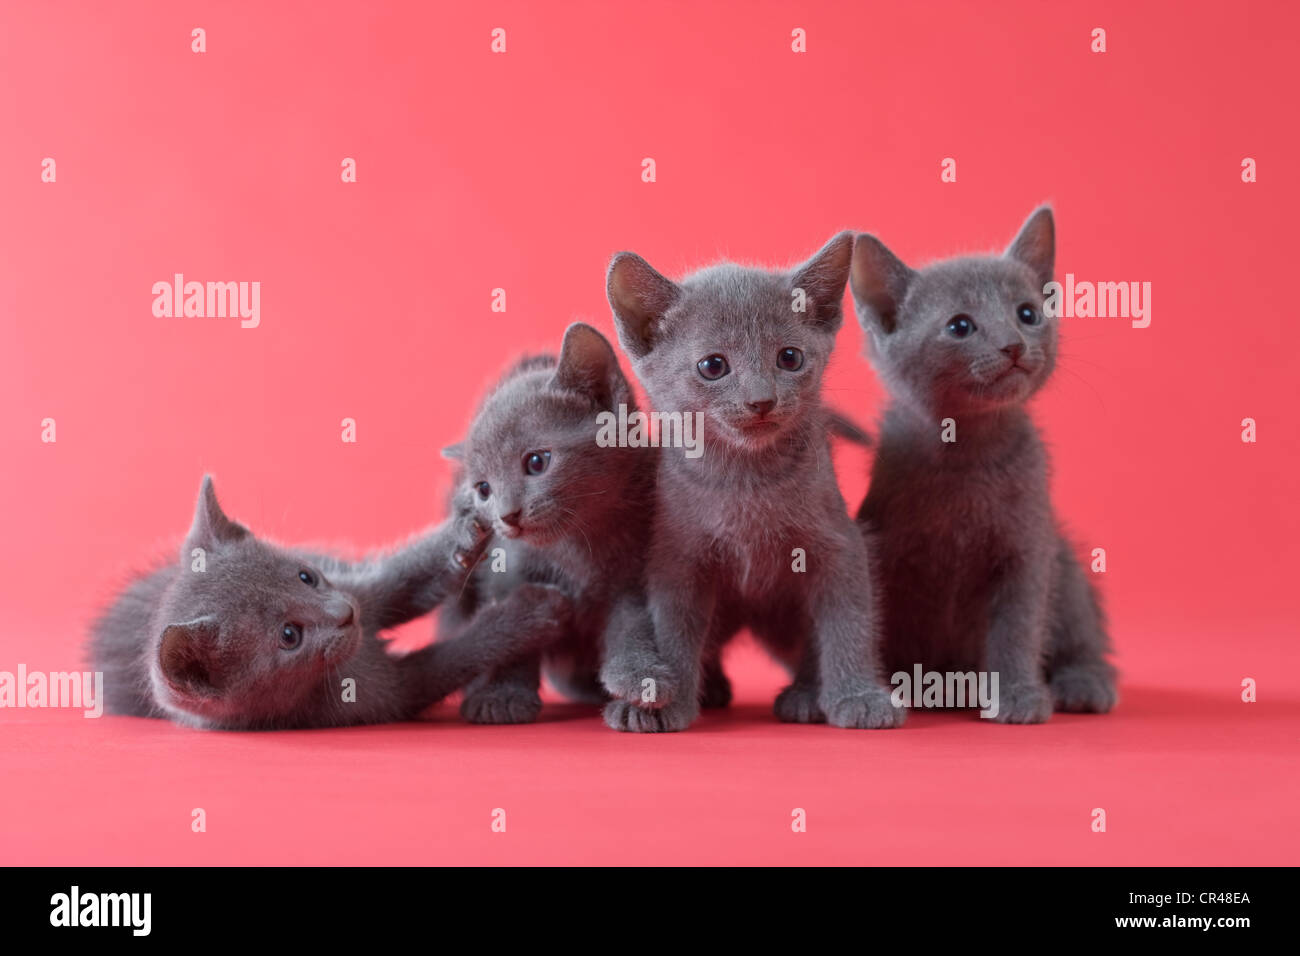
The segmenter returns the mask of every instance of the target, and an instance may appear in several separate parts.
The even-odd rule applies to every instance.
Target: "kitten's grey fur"
[[[539,678],[543,663],[549,681],[568,697],[599,705],[607,699],[597,676],[607,630],[613,642],[649,629],[642,588],[643,559],[652,512],[655,463],[652,448],[598,446],[598,415],[626,405],[630,414],[637,406],[610,343],[591,326],[576,322],[566,330],[559,358],[538,355],[512,367],[484,400],[463,443],[445,452],[463,462],[456,496],[496,533],[460,598],[439,611],[439,635],[445,639],[477,625],[484,600],[504,600],[532,581],[559,588],[573,602],[572,626],[543,654],[523,658],[476,681],[468,688],[461,709],[466,720],[483,723],[517,723],[535,720],[540,710]],[[548,463],[542,472],[530,475],[525,467],[532,453],[544,454]],[[533,626],[521,615],[517,628]],[[479,483],[486,483],[487,495],[478,494]],[[504,570],[492,569],[503,558]]]
[[[1053,710],[1105,712],[1116,703],[1115,672],[1105,659],[1108,643],[1098,598],[1058,525],[1049,499],[1047,454],[1024,405],[1049,377],[1057,357],[1057,319],[1044,315],[1044,285],[1053,279],[1054,227],[1051,210],[1043,206],[1030,216],[1003,256],[952,259],[913,272],[872,235],[857,236],[850,279],[858,314],[869,341],[871,360],[893,398],[883,419],[868,493],[858,515],[877,561],[885,602],[884,649],[889,671],[910,671],[915,663],[936,671],[990,670],[1000,673],[1000,722],[1045,722]],[[941,420],[955,420],[956,442],[941,442]],[[960,338],[947,326],[964,315],[974,327]],[[1017,313],[1025,305],[1027,323]]]
[[[865,542],[845,509],[830,459],[827,412],[820,400],[821,381],[841,320],[853,238],[848,232],[836,236],[808,262],[783,273],[722,263],[672,283],[634,253],[620,253],[611,262],[606,285],[620,340],[657,411],[704,412],[704,455],[688,460],[678,448],[659,449],[658,501],[647,566],[647,590],[653,625],[649,642],[631,639],[605,663],[604,681],[616,698],[606,708],[606,722],[617,729],[640,731],[684,730],[695,718],[701,704],[725,703],[731,692],[717,660],[721,646],[746,626],[795,677],[774,705],[779,719],[858,728],[894,727],[904,718],[878,677],[874,601]],[[729,371],[710,381],[698,365],[712,356],[724,356]],[[798,369],[781,368],[778,360],[790,347],[803,352]],[[643,679],[655,679],[657,701],[642,701]],[[795,548],[806,554],[806,571],[796,571]],[[806,298],[804,311],[797,311],[798,289]]]
[[[134,581],[93,626],[90,650],[93,669],[103,672],[109,713],[169,718],[185,725],[217,729],[276,729],[337,726],[410,719],[480,673],[552,638],[568,604],[556,589],[539,587],[518,592],[499,606],[482,610],[477,624],[456,641],[393,657],[386,653],[378,632],[428,613],[462,583],[486,540],[486,529],[467,516],[451,519],[393,553],[356,563],[279,547],[258,539],[220,510],[210,478],[204,477],[191,529],[178,558]],[[503,616],[516,620],[521,614],[534,623],[526,630],[493,627]],[[297,646],[285,646],[282,632],[287,623],[300,628]],[[355,679],[355,702],[344,701],[343,679]],[[193,550],[203,549],[204,570],[195,570]]]

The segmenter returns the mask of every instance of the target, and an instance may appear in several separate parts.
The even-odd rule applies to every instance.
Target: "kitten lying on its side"
[[[647,567],[647,595],[654,625],[650,643],[630,641],[604,665],[605,684],[618,698],[606,707],[606,722],[618,730],[673,731],[689,727],[702,704],[725,703],[731,692],[717,660],[720,648],[746,626],[795,677],[775,702],[779,719],[858,728],[896,727],[904,716],[878,678],[874,607],[866,544],[847,512],[833,472],[827,433],[832,424],[820,401],[821,378],[842,320],[842,302],[851,256],[852,234],[842,232],[809,261],[789,272],[772,272],[723,263],[673,283],[632,252],[615,256],[608,272],[608,293],[622,343],[657,412],[704,413],[703,455],[687,459],[680,449],[658,448],[657,505]],[[646,676],[656,679],[656,701],[641,699]]]
[[[463,443],[445,452],[463,463],[458,494],[497,534],[457,600],[440,610],[439,635],[456,639],[468,629],[483,629],[484,600],[507,600],[534,581],[553,585],[572,600],[572,623],[543,654],[523,656],[469,686],[461,708],[464,718],[478,723],[515,723],[533,721],[540,711],[539,678],[543,662],[550,681],[568,697],[597,704],[607,700],[598,677],[604,643],[645,638],[649,625],[641,588],[643,558],[653,506],[654,448],[599,446],[600,415],[626,404],[629,414],[636,410],[632,393],[609,343],[593,327],[575,322],[566,330],[559,358],[541,356],[523,360],[508,371],[485,399]],[[514,620],[500,617],[501,628],[524,630],[535,625],[531,611]]]
[[[281,548],[259,540],[221,511],[210,478],[204,477],[192,527],[176,561],[134,581],[93,626],[90,650],[94,669],[103,672],[109,713],[158,717],[205,729],[279,729],[336,726],[410,719],[481,672],[551,639],[565,615],[566,602],[556,589],[537,587],[519,591],[508,601],[481,611],[482,628],[468,629],[457,641],[389,657],[376,634],[427,613],[461,584],[484,544],[485,530],[468,518],[451,519],[392,554],[358,563]],[[501,615],[528,617],[534,626],[515,632],[489,627]],[[345,693],[345,679],[354,680],[353,693]]]
[[[870,342],[871,360],[893,397],[881,427],[869,491],[857,515],[877,559],[885,606],[884,650],[889,671],[979,669],[999,672],[1001,722],[1045,722],[1053,710],[1105,712],[1117,702],[1114,670],[1104,657],[1109,646],[1097,597],[1057,524],[1049,498],[1046,451],[1023,405],[1041,387],[1054,368],[1058,320],[1044,314],[1044,285],[1053,279],[1055,225],[1049,208],[1034,211],[1002,257],[952,259],[913,272],[871,235],[857,236],[850,279],[858,314]],[[955,441],[943,442],[944,419],[955,422]]]

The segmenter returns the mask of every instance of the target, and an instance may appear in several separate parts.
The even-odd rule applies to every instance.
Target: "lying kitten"
[[[1056,710],[1106,712],[1116,703],[1115,673],[1104,658],[1108,645],[1097,597],[1057,524],[1049,498],[1046,452],[1023,405],[1051,375],[1056,355],[1057,320],[1044,314],[1044,285],[1053,279],[1054,227],[1050,209],[1039,208],[1028,219],[1004,256],[947,260],[916,273],[870,235],[857,236],[850,279],[858,314],[869,339],[872,361],[893,397],[883,421],[868,494],[857,515],[877,557],[885,604],[884,648],[889,671],[910,670],[916,662],[938,671],[988,670],[1000,673],[1000,722],[1039,723]],[[944,419],[954,421],[956,441],[942,441]]]
[[[598,704],[606,699],[597,674],[607,630],[611,641],[649,631],[641,585],[642,557],[648,537],[655,471],[654,448],[598,446],[599,415],[626,404],[629,414],[636,409],[632,393],[609,343],[593,327],[577,322],[567,329],[559,358],[542,356],[524,360],[508,371],[483,402],[464,442],[445,453],[463,462],[458,493],[497,534],[458,600],[440,610],[439,635],[458,639],[468,629],[479,628],[485,601],[506,601],[534,582],[555,586],[572,601],[573,623],[545,653],[521,658],[474,682],[467,690],[460,712],[468,720],[481,723],[517,723],[535,720],[541,708],[538,686],[543,663],[549,680],[567,697]],[[536,626],[537,613],[522,607],[519,619],[501,624],[521,630]]]
[[[807,262],[790,272],[772,272],[721,263],[674,284],[633,253],[615,256],[608,273],[608,292],[620,338],[656,410],[704,414],[704,452],[692,460],[673,447],[660,449],[656,515],[648,558],[647,590],[654,627],[649,645],[632,640],[605,664],[605,684],[618,698],[606,707],[606,722],[617,729],[660,732],[685,729],[696,717],[701,703],[724,703],[730,692],[717,661],[721,646],[746,626],[795,677],[775,701],[779,719],[858,728],[896,727],[904,717],[878,679],[873,596],[865,543],[848,515],[832,469],[827,433],[830,423],[820,401],[821,380],[841,319],[853,237],[842,232]],[[641,697],[647,672],[655,680],[656,700]]]
[[[483,609],[479,626],[467,630],[458,641],[389,657],[376,633],[427,613],[462,583],[483,546],[487,531],[468,518],[449,520],[391,555],[357,563],[281,548],[259,540],[220,510],[210,478],[204,477],[192,527],[176,561],[134,581],[93,626],[90,652],[94,669],[103,672],[109,713],[159,717],[200,728],[263,729],[322,727],[410,719],[481,672],[549,639],[566,613],[564,598],[553,588],[523,588],[504,603]],[[490,626],[504,616],[516,621],[521,615],[533,623],[528,630],[504,630]],[[356,682],[346,696],[343,680]]]

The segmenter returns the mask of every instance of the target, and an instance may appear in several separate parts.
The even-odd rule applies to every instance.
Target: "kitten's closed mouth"
[[[1032,375],[1031,370],[1017,363],[1013,363],[995,377],[994,381],[1000,381],[1012,375],[1012,373],[1019,373],[1026,376]]]

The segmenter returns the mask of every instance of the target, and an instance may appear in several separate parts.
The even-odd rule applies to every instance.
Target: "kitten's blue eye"
[[[777,363],[779,368],[789,371],[797,371],[802,367],[804,360],[804,355],[801,350],[793,347],[788,347],[781,350],[778,354]]]
[[[713,354],[697,362],[697,369],[702,377],[711,381],[720,379],[729,373],[730,369],[725,357],[719,354]]]
[[[491,488],[488,482],[482,481],[476,484],[475,488],[480,498],[484,500],[488,499],[491,493]]]
[[[946,326],[946,331],[950,334],[957,338],[964,338],[973,332],[976,328],[974,323],[970,316],[963,314],[959,314],[950,319]]]
[[[296,623],[287,623],[283,625],[280,635],[280,644],[285,649],[294,649],[301,645],[302,641],[302,629],[300,625]]]
[[[527,475],[539,475],[545,471],[549,465],[552,453],[548,450],[542,450],[529,453],[524,457],[524,470]]]
[[[305,584],[312,587],[316,587],[318,582],[316,577],[310,570],[300,570],[298,574],[299,579]]]
[[[1024,325],[1034,326],[1040,324],[1042,318],[1039,312],[1031,306],[1027,304],[1021,304],[1017,309],[1017,317]]]

